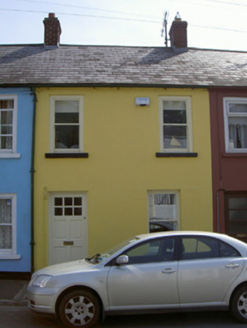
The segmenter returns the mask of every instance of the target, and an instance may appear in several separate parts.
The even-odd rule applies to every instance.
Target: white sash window
[[[0,259],[4,259],[19,258],[16,254],[16,195],[10,194],[0,194]]]
[[[83,97],[79,96],[55,96],[51,97],[50,108],[50,151],[57,153],[68,153],[83,152]]]
[[[160,101],[159,105],[160,109],[160,146],[161,152],[192,152],[192,139],[191,106],[191,102],[189,97],[160,97]]]
[[[224,107],[225,129],[225,146],[226,152],[247,152],[247,98],[224,98]]]
[[[179,206],[178,208],[179,200],[179,193],[172,191],[156,191],[158,192],[153,191],[148,193],[148,198],[149,220],[149,228],[150,232],[160,231],[164,231],[179,230]]]
[[[16,153],[16,144],[17,122],[17,96],[8,95],[0,96],[0,157],[9,157]]]

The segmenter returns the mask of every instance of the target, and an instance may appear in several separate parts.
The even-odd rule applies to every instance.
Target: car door
[[[124,252],[129,257],[129,262],[124,265],[112,265],[109,271],[108,280],[108,293],[110,310],[137,309],[172,307],[179,307],[179,302],[177,284],[177,269],[178,264],[175,251],[176,247],[175,238],[170,238],[153,239],[137,245]]]
[[[225,294],[232,283],[236,279],[243,269],[243,260],[238,252],[229,245],[222,242],[214,238],[195,236],[187,236],[181,238],[181,255],[178,267],[178,285],[181,307],[194,306],[221,305]]]

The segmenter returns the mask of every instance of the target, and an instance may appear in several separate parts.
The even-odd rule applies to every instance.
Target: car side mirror
[[[126,255],[120,255],[116,260],[116,264],[119,265],[123,265],[128,263],[129,261],[129,257]]]

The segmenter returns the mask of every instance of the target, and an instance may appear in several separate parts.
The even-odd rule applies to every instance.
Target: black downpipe
[[[35,136],[36,116],[36,108],[37,98],[35,90],[35,88],[32,88],[33,102],[33,116],[32,135],[32,140],[31,159],[31,167],[30,171],[31,175],[31,239],[30,243],[31,247],[31,273],[35,272],[34,271],[34,244],[35,246],[34,237],[34,176],[35,170],[34,170],[35,140]]]

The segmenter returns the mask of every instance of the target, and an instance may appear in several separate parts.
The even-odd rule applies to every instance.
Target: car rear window
[[[204,259],[228,257],[241,257],[241,255],[235,248],[228,244],[220,240],[211,237],[193,236],[182,237],[182,250],[181,259],[183,260]]]

